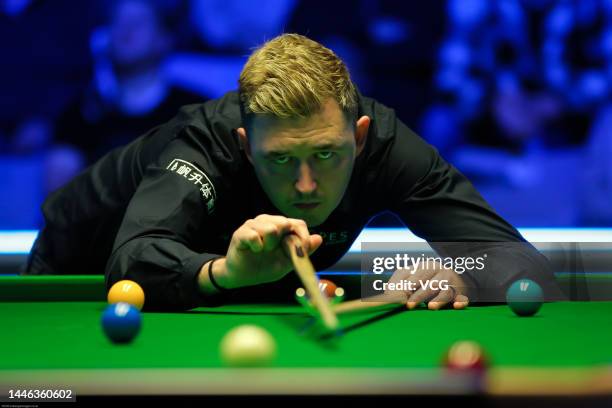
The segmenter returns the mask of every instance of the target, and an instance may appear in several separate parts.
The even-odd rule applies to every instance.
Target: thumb
[[[322,236],[318,234],[314,234],[309,236],[309,255],[315,252],[321,245],[323,241],[323,240]]]

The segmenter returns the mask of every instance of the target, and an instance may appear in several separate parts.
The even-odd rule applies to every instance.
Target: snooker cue
[[[336,315],[333,311],[326,296],[319,290],[318,281],[315,270],[306,251],[304,249],[298,236],[294,234],[289,234],[283,238],[283,245],[292,262],[294,268],[311,299],[311,302],[315,307],[320,316],[325,327],[330,330],[334,330],[338,327],[339,323]]]
[[[336,314],[342,314],[354,312],[362,310],[381,308],[385,308],[391,306],[396,306],[405,305],[407,299],[403,296],[399,296],[396,298],[391,297],[388,295],[379,295],[366,298],[347,301],[334,306],[333,309]]]

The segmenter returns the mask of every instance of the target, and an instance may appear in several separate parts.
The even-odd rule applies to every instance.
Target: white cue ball
[[[259,326],[253,325],[242,325],[234,328],[227,333],[223,338],[220,345],[221,358],[227,366],[236,367],[261,367],[270,365],[274,360],[276,356],[276,342],[269,332]]]

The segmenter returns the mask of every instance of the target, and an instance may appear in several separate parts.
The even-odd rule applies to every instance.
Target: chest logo
[[[335,231],[331,232],[321,231],[314,231],[321,235],[323,239],[323,245],[333,245],[342,244],[348,242],[349,238],[348,231]]]

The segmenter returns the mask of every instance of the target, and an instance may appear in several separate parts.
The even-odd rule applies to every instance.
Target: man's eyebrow
[[[283,150],[271,150],[266,152],[265,151],[265,156],[281,156],[286,155],[290,152]]]
[[[315,145],[314,148],[320,150],[326,150],[337,149],[342,147],[347,143],[343,141],[341,142],[328,142],[320,144]]]
[[[315,143],[312,147],[313,150],[330,150],[341,149],[348,144],[346,140],[340,140],[336,142],[324,141],[320,143]],[[285,156],[291,153],[291,149],[287,149],[281,145],[276,148],[273,148],[265,152],[265,156]]]
[[[314,150],[328,150],[339,149],[343,147],[347,144],[344,140],[339,142],[324,142],[319,144],[315,144],[313,147]],[[266,156],[280,156],[287,155],[291,152],[282,148],[272,149],[265,153]]]

